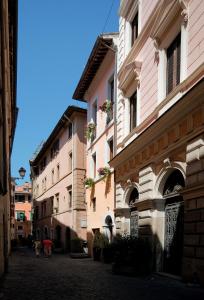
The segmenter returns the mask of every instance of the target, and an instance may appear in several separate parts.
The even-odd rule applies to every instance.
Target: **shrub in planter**
[[[112,245],[114,256],[113,265],[112,269],[113,273],[120,273],[124,274],[142,276],[147,274],[151,272],[152,256],[152,252],[150,243],[146,240],[141,238],[128,236],[124,236],[122,237],[116,237],[113,242]]]
[[[85,187],[90,188],[94,186],[94,180],[91,178],[86,178],[84,182]]]
[[[94,260],[101,260],[102,258],[103,249],[107,246],[109,242],[107,237],[103,234],[99,233],[101,232],[96,232],[94,236],[93,243],[93,256]]]
[[[113,262],[113,249],[111,244],[107,244],[102,250],[102,258],[104,263],[109,263]]]
[[[83,240],[82,240],[79,238],[75,238],[71,240],[71,252],[74,253],[83,253]]]

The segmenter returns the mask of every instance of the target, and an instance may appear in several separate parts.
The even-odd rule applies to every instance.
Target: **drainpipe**
[[[102,41],[102,42],[104,45],[105,46],[115,53],[115,57],[114,74],[114,127],[113,144],[113,158],[116,154],[116,150],[117,134],[117,63],[118,53],[118,49],[117,45],[114,45],[114,47],[109,46]],[[114,210],[116,207],[116,186],[114,181]],[[114,170],[114,180],[115,178],[115,168]]]
[[[74,152],[74,134],[73,136],[74,129],[74,125],[72,120],[65,114],[63,115],[66,120],[68,120],[68,122],[72,124],[72,138],[71,136],[72,140],[72,211],[74,207],[74,204],[73,206],[74,202],[74,200],[73,202],[74,198],[74,157],[75,159]],[[72,214],[72,228],[74,224],[73,223],[74,218],[73,215],[73,211]]]

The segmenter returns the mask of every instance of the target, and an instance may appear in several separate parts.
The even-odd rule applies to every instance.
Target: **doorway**
[[[164,188],[163,192],[163,196],[165,200],[165,226],[164,249],[164,265],[163,263],[164,272],[169,273],[175,275],[181,275],[182,267],[183,243],[184,229],[184,210],[183,199],[180,192],[185,185],[183,176],[179,170],[176,170],[171,173],[166,182]]]

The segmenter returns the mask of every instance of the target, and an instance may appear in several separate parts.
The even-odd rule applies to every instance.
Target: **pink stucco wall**
[[[204,62],[204,1],[198,1],[200,0],[196,1],[190,1],[189,5],[189,9],[188,40],[188,73],[189,75],[200,65]]]
[[[109,51],[93,80],[87,93],[88,97],[88,121],[91,121],[91,109],[96,97],[98,101],[97,120],[97,136],[93,144],[87,143],[87,177],[93,177],[92,168],[92,154],[96,152],[96,170],[101,167],[104,167],[108,165],[109,157],[108,159],[107,141],[114,135],[114,127],[113,120],[106,126],[106,113],[101,111],[99,108],[108,97],[108,82],[114,73],[115,57],[113,52]],[[113,218],[114,198],[114,183],[113,172],[108,179],[101,179],[96,171],[97,175],[94,179],[95,181],[95,185],[93,189],[86,189],[87,217],[87,235],[90,246],[94,228],[99,228],[101,232],[104,232],[104,227],[105,215],[110,214]],[[96,198],[96,211],[93,211],[92,202],[92,198]]]

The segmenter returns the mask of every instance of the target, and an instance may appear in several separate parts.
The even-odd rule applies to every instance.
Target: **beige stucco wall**
[[[40,229],[42,233],[46,225],[48,229],[48,235],[55,240],[55,228],[57,225],[61,226],[61,240],[64,248],[66,243],[66,232],[67,228],[70,228],[71,234],[71,238],[78,237],[86,240],[86,227],[81,228],[81,220],[86,221],[85,192],[84,188],[85,166],[85,138],[84,131],[86,120],[86,113],[73,112],[73,113],[70,119],[73,125],[73,137],[68,140],[68,128],[66,125],[62,127],[60,133],[55,138],[53,142],[59,137],[59,151],[54,158],[50,159],[50,146],[43,155],[47,157],[47,164],[43,171],[33,180],[34,198],[34,206],[39,205],[39,209],[42,202],[46,199],[46,216],[42,217],[40,215],[35,224],[35,230]],[[56,195],[59,194],[59,202],[58,211],[52,211],[51,202],[51,197],[55,197],[53,199],[54,208],[56,205]],[[69,206],[69,197],[68,190],[72,190],[72,207]],[[46,177],[47,179],[46,189],[42,190],[42,180]],[[60,174],[58,179],[57,177],[57,166],[60,165]],[[52,170],[54,170],[54,182],[52,182]],[[69,157],[70,153],[72,153],[72,165]],[[39,195],[36,194],[37,189],[37,185],[39,185]]]

